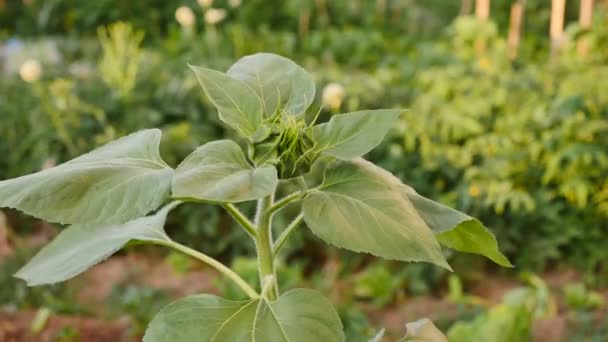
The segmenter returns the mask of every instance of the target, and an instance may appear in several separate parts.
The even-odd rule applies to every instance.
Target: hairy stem
[[[256,227],[245,215],[241,213],[237,207],[230,203],[228,203],[223,205],[223,206],[230,214],[241,226],[251,237],[255,239],[257,235],[257,231]]]
[[[257,292],[237,274],[229,268],[213,258],[191,248],[171,240],[160,240],[155,243],[172,248],[194,258],[195,258],[205,263],[214,268],[222,274],[230,279],[246,293],[251,298],[258,298],[259,296]]]
[[[303,219],[303,215],[301,212],[287,227],[276,240],[273,247],[273,256],[277,257],[276,256],[295,229],[299,226]]]
[[[293,193],[282,198],[267,209],[271,213],[273,213],[281,209],[287,205],[302,198],[306,192],[302,191],[298,191],[298,192]]]
[[[272,212],[268,210],[272,205],[273,201],[273,194],[258,200],[257,214],[256,215],[256,224],[258,228],[256,239],[256,244],[258,256],[258,264],[261,287],[267,286],[267,290],[266,295],[269,300],[276,300],[279,294],[275,271],[274,258],[272,251],[272,233],[271,226]],[[264,284],[264,279],[271,279],[272,284]]]

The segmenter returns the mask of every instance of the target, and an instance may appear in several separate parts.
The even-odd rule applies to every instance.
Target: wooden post
[[[590,28],[592,23],[593,10],[594,0],[581,0],[580,3],[579,20],[579,24],[582,28],[586,30]],[[582,36],[579,40],[577,44],[577,52],[580,57],[584,57],[587,53],[589,43],[586,37]]]
[[[476,18],[480,21],[485,22],[488,20],[490,12],[490,0],[476,0],[476,9],[475,7]],[[475,48],[478,54],[485,52],[486,42],[484,38],[478,38],[475,42]]]
[[[476,0],[476,9],[475,7],[476,13],[476,17],[481,20],[486,21],[488,19],[490,11],[490,0]]]
[[[556,53],[560,45],[563,32],[564,23],[564,19],[565,5],[566,0],[552,0],[551,14],[550,29],[550,34],[552,54]]]
[[[517,0],[511,5],[510,18],[510,25],[508,35],[508,54],[510,59],[512,60],[516,58],[518,53],[518,48],[520,40],[522,22],[525,5],[525,0]]]
[[[383,24],[385,19],[386,12],[387,6],[387,1],[385,0],[376,0],[376,13],[377,19],[380,24]]]
[[[310,28],[310,10],[306,9],[300,13],[299,20],[299,24],[298,26],[300,37],[303,38],[307,36]]]
[[[319,17],[319,21],[323,27],[325,27],[329,25],[330,21],[327,5],[327,0],[316,0],[315,3],[316,3],[317,11]]]
[[[472,10],[473,6],[473,0],[461,0],[461,5],[459,13],[460,16],[465,16],[470,14]]]

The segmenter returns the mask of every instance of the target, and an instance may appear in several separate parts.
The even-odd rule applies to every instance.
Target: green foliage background
[[[191,31],[179,26],[173,15],[178,2],[147,2],[143,18],[141,4],[108,1],[75,3],[55,0],[5,4],[0,16],[4,28],[0,34],[8,39],[4,48],[6,76],[0,80],[2,123],[0,130],[0,178],[7,178],[35,171],[48,161],[61,162],[125,133],[148,127],[163,127],[165,158],[174,163],[199,144],[230,134],[222,126],[185,65],[189,62],[222,69],[237,57],[262,50],[286,55],[313,71],[320,85],[335,81],[345,86],[344,111],[367,108],[404,107],[411,109],[380,150],[370,157],[413,184],[421,192],[479,217],[498,234],[502,246],[519,267],[541,269],[552,262],[569,262],[591,273],[606,271],[599,262],[606,259],[608,200],[608,112],[607,53],[605,48],[608,38],[601,11],[593,30],[585,33],[572,24],[560,55],[551,60],[540,42],[546,39],[538,22],[526,26],[521,56],[512,62],[508,59],[504,37],[505,10],[493,7],[497,23],[482,24],[469,17],[454,18],[459,9],[436,2],[387,2],[386,9],[373,2],[331,1],[322,6],[312,1],[247,1],[235,8],[219,0],[213,6],[227,9],[227,18],[217,26],[205,24],[199,4],[188,2],[198,19]],[[199,233],[218,234],[221,218],[213,211],[195,216],[182,232],[197,241]],[[23,58],[35,58],[43,64],[43,79],[32,84],[24,83],[15,72]],[[583,35],[592,41],[589,55],[583,59],[576,57],[574,44]],[[228,239],[203,248],[230,255],[240,250]],[[545,23],[548,9],[532,0],[528,4],[529,17],[536,13]],[[299,14],[310,13],[309,30],[298,32]],[[480,37],[487,40],[487,48],[483,54],[476,53],[473,42]],[[128,20],[105,29],[114,20]],[[322,113],[327,118],[332,112],[326,108]],[[571,18],[576,9],[567,9]]]
[[[198,145],[233,134],[220,124],[215,110],[202,93],[187,63],[223,70],[241,56],[265,50],[289,57],[313,73],[319,90],[334,81],[344,87],[341,112],[380,108],[410,108],[382,145],[367,157],[398,175],[423,194],[481,219],[497,236],[500,246],[519,270],[543,271],[559,263],[574,266],[585,272],[588,283],[606,286],[608,246],[608,35],[607,10],[598,5],[592,30],[582,30],[574,23],[579,9],[570,1],[566,11],[567,30],[558,54],[551,56],[547,32],[550,9],[546,0],[527,0],[520,55],[512,62],[507,55],[508,1],[493,1],[491,22],[481,23],[470,17],[458,17],[459,1],[245,0],[236,8],[229,1],[215,0],[212,6],[226,10],[226,18],[215,26],[204,21],[204,9],[194,1],[102,1],[34,0],[0,2],[0,57],[3,67],[0,90],[0,179],[16,177],[74,157],[114,138],[143,128],[160,127],[164,132],[163,157],[174,166]],[[211,207],[196,211],[185,205],[170,219],[171,235],[225,261],[250,252],[252,247],[225,215]],[[388,269],[397,270],[393,287],[405,287],[409,293],[429,293],[446,275],[423,265],[398,266],[387,262]],[[291,244],[288,263],[297,262],[307,276],[318,260],[332,260],[337,252],[313,238],[300,236]],[[356,296],[372,297],[384,304],[392,299],[386,284],[372,281],[387,276],[380,266],[357,278]],[[33,83],[23,82],[18,73],[24,59],[34,59],[42,63],[42,77]],[[178,6],[190,6],[197,20],[192,28],[181,27],[174,17]],[[369,263],[368,258],[341,251],[345,269],[356,270]],[[576,54],[576,41],[583,38],[589,40],[589,53],[583,58]],[[12,225],[27,227],[27,218],[10,212]],[[487,48],[481,53],[474,48],[476,39],[485,39]],[[320,113],[323,121],[337,111],[326,106]],[[322,91],[318,92],[313,109],[322,106]]]

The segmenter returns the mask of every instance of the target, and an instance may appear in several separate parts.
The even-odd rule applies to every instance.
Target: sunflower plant
[[[478,220],[426,198],[387,171],[361,158],[378,145],[402,112],[398,109],[361,111],[336,115],[322,124],[305,116],[315,97],[315,84],[311,75],[290,60],[273,54],[261,53],[239,59],[226,73],[202,67],[191,66],[208,98],[218,110],[219,118],[238,133],[240,141],[224,140],[210,142],[197,148],[174,169],[163,160],[159,152],[161,130],[149,129],[131,134],[58,166],[33,174],[0,182],[0,207],[10,207],[46,221],[69,225],[15,275],[32,286],[60,282],[75,276],[108,257],[129,242],[156,244],[177,250],[214,268],[240,288],[250,299],[233,301],[208,294],[198,294],[183,298],[163,308],[149,324],[143,341],[296,341],[344,341],[341,320],[329,301],[319,292],[309,289],[291,289],[282,293],[278,286],[275,260],[296,228],[305,225],[322,240],[339,247],[394,260],[428,262],[450,270],[440,245],[459,251],[483,255],[503,266],[512,266],[500,252],[495,238]],[[241,225],[256,246],[260,284],[249,284],[231,269],[201,251],[194,250],[171,239],[163,228],[167,217],[174,208],[186,202],[220,205]],[[288,206],[296,207],[299,212],[275,239],[272,216]],[[236,204],[257,200],[256,216],[250,218]]]

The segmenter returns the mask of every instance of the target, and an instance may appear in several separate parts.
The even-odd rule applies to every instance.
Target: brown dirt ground
[[[116,256],[96,266],[75,280],[82,289],[78,297],[84,306],[101,308],[116,284],[144,285],[165,290],[172,297],[177,298],[194,293],[218,293],[212,282],[218,276],[213,270],[205,268],[194,269],[182,274],[177,274],[162,259],[138,254],[129,254],[125,256]],[[0,342],[38,342],[55,341],[58,335],[68,327],[78,332],[76,341],[97,342],[107,341],[118,342],[134,341],[141,339],[130,335],[130,323],[128,318],[109,321],[93,317],[83,317],[52,315],[41,333],[33,335],[30,328],[35,312],[31,311],[4,313],[0,312]],[[361,308],[368,314],[371,321],[378,326],[384,326],[387,330],[388,340],[404,335],[404,323],[426,317],[433,319],[457,316],[457,306],[444,299],[433,297],[414,297],[405,301],[401,306],[380,311],[361,303]],[[492,304],[500,302],[504,294],[522,284],[513,279],[497,275],[489,275],[471,289],[470,293]],[[567,319],[563,314],[551,319],[537,321],[534,326],[535,342],[561,342],[567,330]],[[558,270],[541,275],[550,288],[559,289],[565,284],[581,280],[580,274],[570,270]],[[339,295],[341,287],[349,286],[338,281],[334,288]],[[103,318],[103,308],[95,313]],[[564,303],[557,303],[562,308]]]

